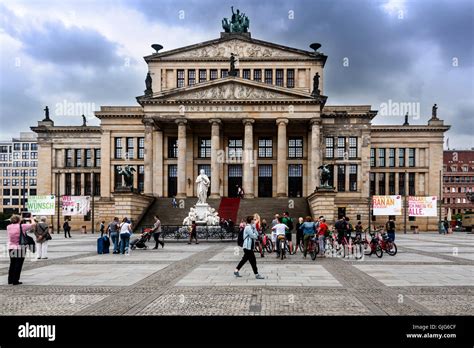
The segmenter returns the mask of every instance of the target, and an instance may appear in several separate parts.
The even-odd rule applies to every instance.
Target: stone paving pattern
[[[274,253],[262,258],[257,255],[259,271],[265,276],[265,280],[256,280],[248,263],[241,271],[243,278],[235,278],[232,273],[243,252],[233,243],[207,243],[203,240],[200,245],[168,242],[162,250],[133,250],[130,255],[96,255],[96,235],[73,234],[73,239],[66,239],[61,235],[53,235],[47,260],[38,260],[30,254],[25,261],[21,279],[23,286],[6,285],[9,260],[5,250],[6,232],[0,230],[0,315],[474,315],[474,235],[463,233],[443,236],[436,234],[397,234],[398,255],[392,257],[386,254],[380,259],[374,256],[366,257],[362,260],[333,258],[303,259],[300,252],[283,260],[276,259]]]

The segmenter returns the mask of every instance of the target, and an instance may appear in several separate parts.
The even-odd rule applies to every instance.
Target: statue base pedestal
[[[336,193],[334,188],[316,188],[315,192],[307,198],[310,209],[313,216],[317,217],[321,216],[321,215],[325,217],[327,223],[331,224],[335,222],[336,214],[337,206],[336,208],[335,201]]]
[[[195,206],[195,211],[198,220],[195,222],[202,222],[206,223],[206,218],[208,214],[209,204],[205,203],[197,203]]]

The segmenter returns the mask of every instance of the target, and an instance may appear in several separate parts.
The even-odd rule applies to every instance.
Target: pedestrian
[[[253,216],[255,228],[256,228],[257,233],[260,233],[261,231],[261,219],[259,214],[255,213]]]
[[[107,233],[105,230],[105,221],[101,221],[99,229],[101,233],[101,237],[103,237],[104,232],[106,235]]]
[[[8,277],[8,284],[15,285],[23,284],[19,280],[26,253],[26,248],[20,245],[20,233],[25,234],[28,230],[36,228],[35,223],[30,220],[30,224],[21,224],[20,216],[16,215],[12,215],[10,218],[10,223],[7,227],[8,245],[8,250],[10,259],[10,263]]]
[[[339,244],[342,244],[344,236],[345,236],[346,232],[346,222],[344,218],[344,216],[339,216],[339,218],[335,223],[335,228],[337,233],[338,241]]]
[[[262,232],[265,233],[266,229],[267,231],[268,225],[266,219],[262,219],[262,224],[261,222],[262,228]]]
[[[447,234],[449,234],[449,223],[447,219],[447,217],[445,217],[443,222],[444,228]]]
[[[284,256],[285,254],[285,250],[280,250],[280,244],[278,240],[279,237],[282,236],[285,238],[288,230],[288,226],[287,225],[283,223],[283,218],[279,216],[278,220],[278,224],[276,224],[273,228],[272,226],[272,231],[275,231],[276,249],[278,259],[280,256],[280,252],[282,252]]]
[[[154,216],[155,222],[152,231],[155,242],[155,247],[152,249],[158,249],[158,244],[160,244],[164,249],[164,241],[160,241],[159,238],[162,231],[161,226],[161,222],[158,216],[156,215]]]
[[[173,208],[177,208],[178,204],[177,206],[177,201],[175,197],[173,195],[172,202],[172,206]]]
[[[113,243],[113,254],[118,254],[119,252],[119,240],[120,226],[120,222],[118,217],[114,217],[113,221],[109,223],[108,227],[108,231],[111,239]]]
[[[318,230],[318,239],[321,257],[325,257],[325,242],[326,238],[329,234],[329,228],[324,217],[321,217]]]
[[[257,262],[253,251],[255,246],[255,241],[258,236],[257,230],[253,227],[254,222],[254,218],[251,216],[247,216],[246,223],[243,234],[243,250],[244,254],[241,260],[237,266],[234,272],[234,276],[241,277],[239,272],[243,265],[248,261],[250,262],[252,269],[256,279],[264,279],[264,277],[258,273]]]
[[[305,219],[305,222],[301,225],[300,229],[301,229],[303,233],[304,253],[303,258],[306,258],[307,254],[308,246],[310,239],[314,237],[316,233],[316,228],[315,223],[311,220],[313,220],[311,216],[307,216]]]
[[[130,237],[132,234],[132,229],[131,224],[127,218],[128,217],[124,217],[120,226],[120,253],[122,254],[129,253],[129,247]]]
[[[69,220],[67,219],[66,218],[63,224],[63,226],[65,237],[66,239],[68,235],[70,239],[71,237],[71,236],[70,232],[71,228],[69,224]]]
[[[395,241],[395,225],[394,218],[391,216],[389,216],[389,219],[386,224],[385,227],[387,234],[390,240],[393,242]]]
[[[301,228],[300,228],[304,221],[303,217],[299,217],[296,226],[296,243],[295,247],[298,248],[298,247],[303,240],[303,233]]]
[[[234,223],[232,219],[230,217],[228,220],[228,232],[232,232],[234,229],[235,224]]]
[[[197,226],[195,221],[192,221],[192,223],[190,227],[190,238],[188,244],[191,244],[193,237],[195,240],[196,244],[200,244],[199,243],[197,239]]]
[[[274,218],[271,223],[271,228],[272,234],[271,236],[273,244],[276,244],[276,231],[272,228],[275,226],[279,223],[279,218],[280,218],[279,214],[275,214],[274,217]]]
[[[361,221],[357,221],[359,222],[356,224],[355,230],[356,236],[355,235],[356,240],[361,241],[362,239],[363,227]]]
[[[48,228],[46,221],[47,220],[45,216],[40,217],[40,223],[36,225],[36,228],[34,229],[34,233],[36,237],[37,246],[37,259],[48,259],[47,254],[48,240],[52,239],[49,233]]]
[[[288,242],[291,242],[292,240],[292,231],[294,227],[293,224],[293,219],[290,217],[288,212],[286,212],[283,214],[282,223],[283,223],[288,226],[288,230],[286,230],[286,232],[285,236]]]

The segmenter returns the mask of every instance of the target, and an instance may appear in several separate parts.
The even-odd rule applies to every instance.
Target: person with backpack
[[[243,230],[241,235],[240,231],[237,239],[238,245],[242,247],[244,254],[241,260],[237,266],[234,272],[234,277],[241,277],[239,271],[248,260],[250,263],[256,279],[264,279],[264,277],[258,273],[257,263],[254,252],[255,242],[258,236],[258,234],[254,226],[254,218],[251,216],[247,216],[245,228]]]
[[[48,230],[48,226],[46,222],[46,218],[47,217],[43,216],[40,219],[40,223],[37,224],[35,230],[34,228],[34,233],[36,237],[37,247],[37,259],[48,259],[47,254],[48,240],[52,239],[50,235]]]
[[[294,227],[293,223],[293,219],[289,216],[289,212],[284,212],[283,214],[282,223],[286,225],[288,228],[285,233],[285,237],[288,242],[291,242],[292,240],[292,231]]]
[[[69,224],[69,220],[68,219],[64,219],[66,220],[64,221],[63,226],[65,238],[69,235],[69,238],[71,238],[71,234],[70,233],[71,228]]]
[[[395,224],[394,219],[391,215],[389,218],[389,219],[386,224],[385,227],[387,234],[387,235],[392,242],[396,241],[395,240]]]
[[[346,221],[344,217],[345,216],[340,216],[338,220],[336,221],[335,226],[336,232],[337,230],[338,242],[340,244],[342,244],[343,239],[346,233],[347,228],[346,227]]]

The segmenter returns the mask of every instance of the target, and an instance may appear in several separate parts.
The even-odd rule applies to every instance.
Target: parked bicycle
[[[370,256],[374,253],[380,259],[383,255],[383,250],[379,242],[379,238],[376,236],[377,232],[376,231],[370,232],[367,231],[362,242],[364,253],[365,255]],[[370,241],[366,234],[369,233],[370,237]]]
[[[379,243],[383,251],[384,251],[391,256],[395,256],[397,252],[397,247],[394,241],[391,240],[386,232],[380,235],[379,239]]]

